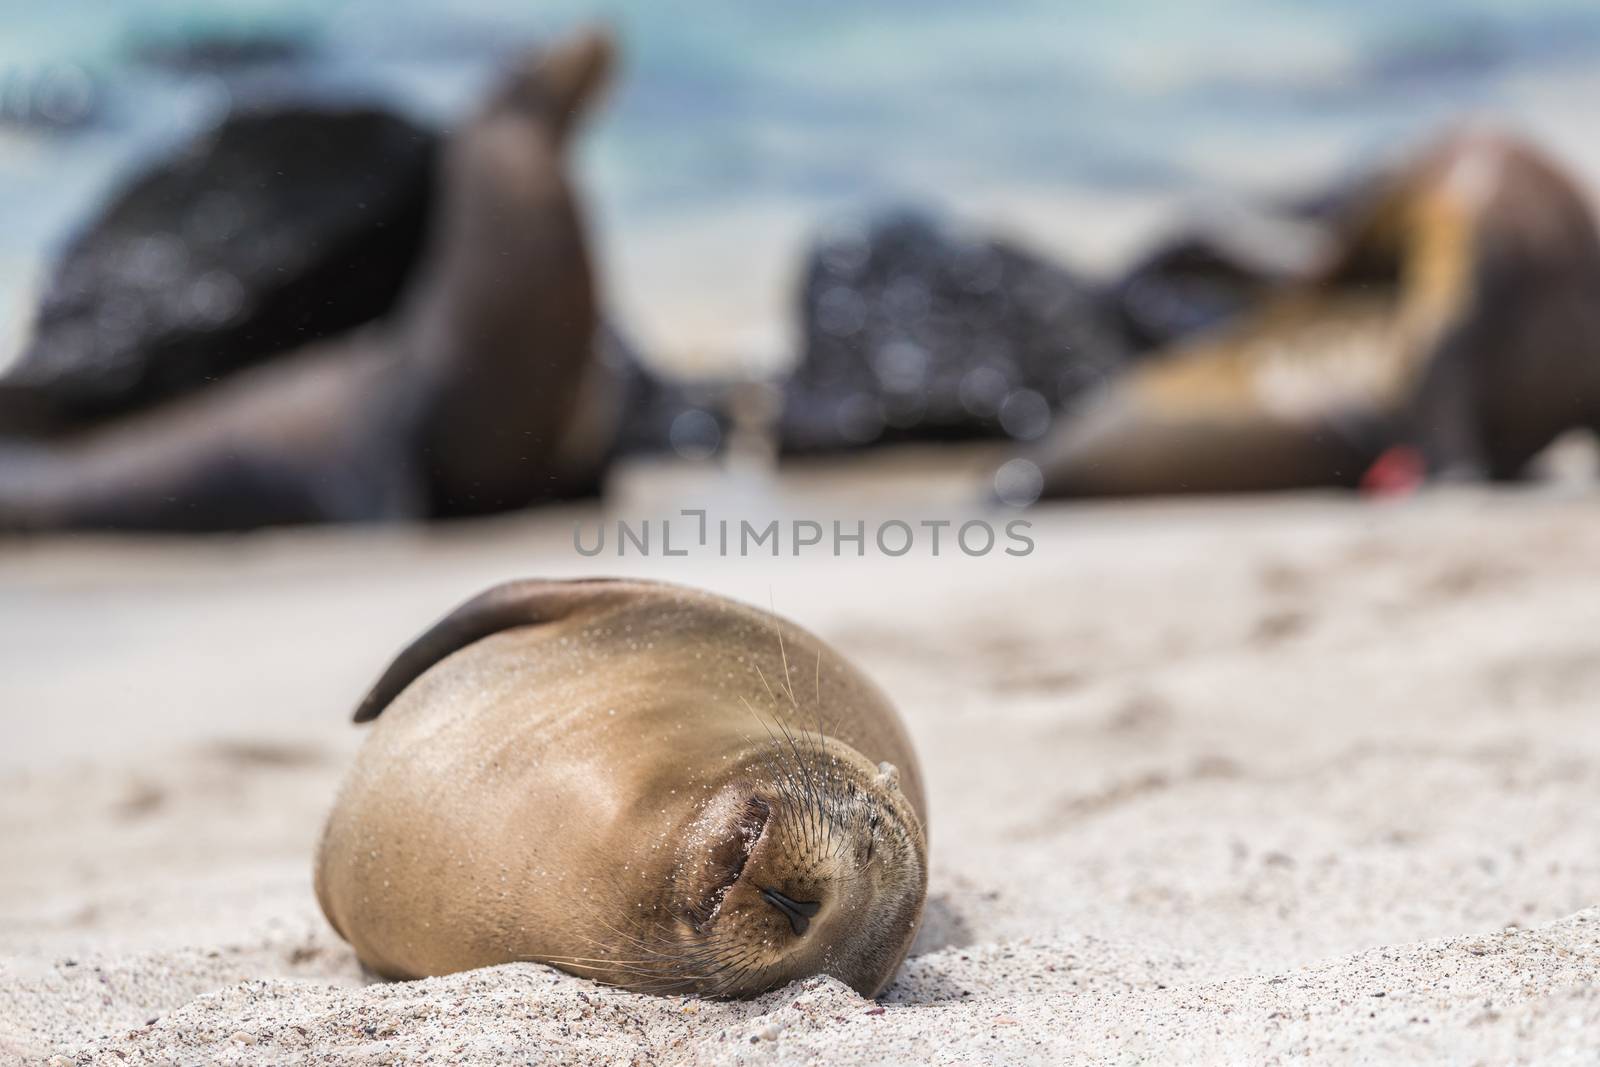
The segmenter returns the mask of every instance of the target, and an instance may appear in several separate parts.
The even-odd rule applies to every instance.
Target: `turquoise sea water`
[[[1167,191],[1227,183],[1230,157],[1286,158],[1301,144],[1338,144],[1354,160],[1469,111],[1493,110],[1530,77],[1588,71],[1600,57],[1600,3],[1551,0],[1264,2],[1055,3],[1038,0],[765,3],[746,0],[691,0],[681,3],[479,0],[432,4],[416,0],[57,0],[43,5],[4,0],[0,53],[0,192],[0,284],[25,275],[126,169],[217,113],[232,95],[325,93],[379,96],[426,116],[445,118],[464,106],[496,61],[527,41],[589,17],[616,25],[626,49],[625,81],[584,149],[584,170],[611,232],[623,235],[681,217],[693,221],[758,201],[817,218],[842,208],[905,200],[960,204],[963,198],[1016,187]],[[216,34],[297,42],[306,58],[234,76],[172,73],[137,59],[154,44]]]

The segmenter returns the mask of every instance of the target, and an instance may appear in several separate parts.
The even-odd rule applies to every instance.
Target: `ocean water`
[[[622,82],[582,146],[580,167],[602,238],[612,294],[655,349],[781,349],[789,285],[809,231],[841,215],[894,203],[920,203],[983,224],[998,216],[1069,260],[1115,219],[1096,205],[1294,190],[1353,169],[1464,115],[1495,115],[1581,150],[1600,57],[1600,5],[1590,0],[1308,0],[1297,5],[1253,0],[1118,2],[887,0],[612,2],[497,0],[230,0],[3,0],[0,40],[0,346],[23,332],[40,266],[123,174],[220,113],[232,98],[307,95],[374,97],[438,122],[465,108],[498,63],[527,43],[586,19],[614,24],[625,50]],[[227,74],[174,72],[144,57],[167,44],[215,36],[287,44],[296,57]]]

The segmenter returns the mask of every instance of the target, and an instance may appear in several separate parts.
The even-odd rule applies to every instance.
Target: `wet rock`
[[[1055,412],[1087,386],[1101,381],[1122,363],[1128,351],[1120,330],[1099,297],[1070,273],[1002,241],[962,234],[919,214],[900,212],[837,229],[820,240],[809,255],[802,295],[802,346],[799,362],[787,384],[780,426],[781,447],[789,452],[841,449],[895,441],[1003,437],[1034,441],[1047,431]]]
[[[420,251],[432,185],[437,136],[381,109],[290,106],[237,112],[134,177],[83,227],[51,270],[28,346],[0,384],[0,433],[54,433],[186,391],[271,355],[369,321],[390,309]]]

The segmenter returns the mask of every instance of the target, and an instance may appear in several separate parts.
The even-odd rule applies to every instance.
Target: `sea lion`
[[[387,320],[236,374],[209,388],[59,441],[11,442],[0,448],[0,528],[234,529],[293,522],[375,520],[504,510],[592,488],[614,432],[615,407],[593,354],[597,319],[594,286],[580,210],[565,173],[565,148],[577,120],[607,80],[613,48],[606,34],[589,31],[521,61],[444,147],[427,252],[398,308]]]
[[[325,915],[369,968],[387,977],[412,978],[530,959],[635,991],[746,997],[811,974],[830,973],[868,997],[883,990],[911,945],[926,894],[926,810],[920,773],[907,733],[882,691],[815,636],[773,615],[687,587],[628,580],[530,581],[501,584],[460,607],[402,652],[359,706],[356,721],[376,721],[333,807],[316,858],[316,891]]]
[[[1478,130],[1447,137],[1377,188],[1346,221],[1332,260],[1308,281],[1290,286],[1258,312],[1136,367],[1068,419],[1032,459],[1042,472],[1045,497],[1241,491],[1355,485],[1379,456],[1399,445],[1417,449],[1433,477],[1515,477],[1533,455],[1567,428],[1600,424],[1600,237],[1582,194],[1558,167],[1530,146],[1504,134]]]

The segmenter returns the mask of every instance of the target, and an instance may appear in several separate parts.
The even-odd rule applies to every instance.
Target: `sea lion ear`
[[[508,582],[494,587],[465,602],[418,637],[396,657],[360,703],[353,718],[358,723],[374,720],[409,684],[436,663],[468,645],[505,629],[555,622],[602,599],[628,595],[647,583],[602,579],[585,579],[569,581],[531,579]]]

